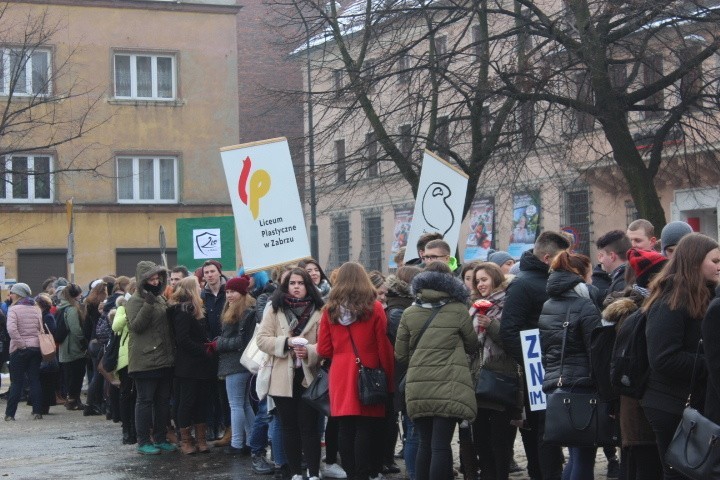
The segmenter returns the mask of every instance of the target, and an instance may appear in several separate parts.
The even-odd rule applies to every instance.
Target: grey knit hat
[[[661,236],[661,250],[663,255],[666,255],[666,248],[677,245],[682,238],[693,231],[690,225],[685,222],[679,221],[674,221],[669,223],[662,229]]]
[[[501,266],[510,260],[513,260],[513,257],[508,253],[504,251],[496,251],[488,256],[488,261],[494,263],[499,266]]]
[[[20,297],[31,297],[31,289],[27,284],[23,283],[16,283],[10,288],[10,293],[16,294]]]

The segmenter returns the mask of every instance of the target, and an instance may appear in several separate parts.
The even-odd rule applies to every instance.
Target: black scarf
[[[288,294],[285,294],[284,299],[284,308],[288,317],[293,317],[291,321],[289,318],[289,325],[292,331],[293,336],[299,336],[304,329],[310,317],[316,309],[312,298],[308,296],[298,299]]]

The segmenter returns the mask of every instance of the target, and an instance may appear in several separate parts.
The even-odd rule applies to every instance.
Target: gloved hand
[[[149,292],[145,292],[143,296],[144,300],[149,304],[154,304],[157,300],[156,296]]]

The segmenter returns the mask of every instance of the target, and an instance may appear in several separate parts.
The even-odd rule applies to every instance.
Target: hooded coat
[[[550,298],[545,302],[538,322],[542,355],[542,361],[545,372],[542,389],[547,393],[558,387],[562,368],[562,385],[568,387],[594,387],[594,382],[591,376],[590,354],[591,336],[593,330],[601,325],[601,316],[582,278],[574,273],[560,270],[551,273],[547,283],[547,291]],[[568,322],[563,361],[563,339],[565,335],[564,324]]]
[[[128,328],[130,332],[128,350],[129,359],[128,368],[128,374],[146,372],[173,367],[175,363],[175,341],[171,325],[166,312],[166,301],[162,294],[167,284],[167,269],[150,261],[142,261],[137,264],[136,273],[137,289],[125,306]],[[146,289],[147,285],[147,280],[155,274],[159,274],[160,282],[159,295],[154,295]],[[150,301],[145,297],[151,295],[155,298]]]
[[[468,293],[462,281],[450,275],[437,272],[424,272],[413,278],[412,287],[417,299],[416,303],[406,309],[402,315],[395,346],[395,356],[399,364],[408,365],[406,380],[406,404],[408,414],[413,420],[424,417],[436,417],[456,418],[473,421],[477,413],[475,394],[467,356],[476,352],[479,346],[477,335],[474,330],[467,309]],[[417,336],[434,308],[439,306],[439,310],[418,343]],[[410,346],[415,345],[414,351]]]

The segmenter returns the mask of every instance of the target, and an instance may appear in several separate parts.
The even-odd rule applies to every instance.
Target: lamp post
[[[306,57],[307,89],[308,87],[307,98],[308,144],[308,160],[310,187],[310,215],[311,219],[310,228],[310,242],[311,256],[315,259],[319,261],[318,230],[317,221],[316,196],[315,173],[314,148],[314,129],[313,114],[312,91],[310,44],[310,30],[307,21],[303,15],[303,22],[306,32]]]

